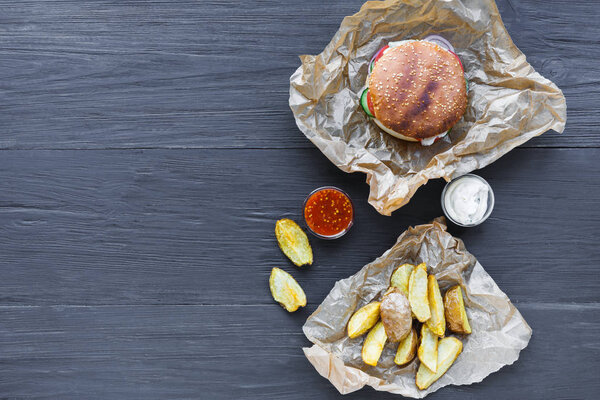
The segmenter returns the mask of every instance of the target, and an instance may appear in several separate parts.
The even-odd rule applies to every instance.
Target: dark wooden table
[[[347,175],[335,168],[297,129],[288,106],[288,78],[299,65],[298,54],[319,54],[345,17],[359,10],[362,0],[246,1],[163,1],[1,0],[0,7],[0,399],[330,399],[342,397],[304,358],[301,347],[309,345],[300,327],[338,279],[349,276],[390,247],[407,226],[424,223],[441,214],[439,198],[444,182],[434,180],[418,191],[412,202],[389,217],[380,216],[366,201],[368,190],[364,174]],[[509,33],[532,65],[564,90],[569,108],[565,134],[550,132],[527,143],[479,172],[495,187],[496,209],[486,224],[471,230],[455,231],[522,312],[535,334],[517,362],[473,386],[444,388],[431,399],[596,399],[600,397],[600,210],[600,66],[600,2],[588,1],[502,1],[498,4]],[[277,248],[273,232],[275,220],[284,217],[299,219],[302,200],[314,187],[331,184],[344,188],[356,202],[357,224],[344,239],[329,242],[312,240],[316,263],[304,271],[291,266]],[[272,300],[266,282],[274,265],[294,273],[310,298],[306,308],[290,316]],[[366,389],[345,397],[349,399],[392,399],[391,395]]]

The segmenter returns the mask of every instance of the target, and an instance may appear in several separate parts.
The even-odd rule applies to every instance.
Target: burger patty
[[[448,130],[460,120],[466,110],[467,100],[466,84],[463,71],[459,61],[454,54],[433,43],[422,41],[413,41],[394,47],[389,48],[382,57],[377,60],[369,79],[369,85],[375,117],[386,127],[405,136],[416,138],[426,138],[438,135]]]

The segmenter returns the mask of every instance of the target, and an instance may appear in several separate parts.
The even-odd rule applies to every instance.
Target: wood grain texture
[[[186,399],[337,399],[341,397],[329,382],[320,377],[304,357],[301,347],[310,345],[299,329],[307,312],[290,315],[277,305],[259,306],[168,306],[40,307],[0,307],[0,394],[7,399]],[[519,307],[535,332],[529,346],[521,354],[519,361],[486,378],[484,383],[461,387],[447,387],[427,399],[499,399],[514,398],[541,399],[593,399],[600,393],[597,371],[600,366],[599,305],[583,307],[529,304]],[[368,388],[343,397],[347,399],[395,399],[399,397]]]
[[[369,191],[362,174],[343,174],[316,149],[288,150],[4,151],[0,165],[0,264],[3,274],[0,296],[3,305],[89,304],[269,304],[271,300],[266,283],[271,268],[277,266],[292,272],[305,288],[310,304],[320,303],[337,280],[350,275],[388,249],[408,226],[427,222],[443,213],[438,200],[444,183],[436,180],[423,187],[409,204],[388,217],[380,216],[366,201]],[[600,191],[600,171],[590,168],[600,156],[600,149],[518,149],[480,172],[495,189],[496,206],[491,218],[478,228],[455,232],[514,302],[599,302],[598,296],[600,251],[596,242],[600,234],[600,217],[595,210]],[[345,238],[334,241],[313,240],[315,265],[302,270],[292,266],[277,247],[274,235],[275,220],[288,216],[300,222],[303,198],[315,187],[335,184],[349,192],[356,205],[356,224]]]
[[[83,1],[77,0],[13,2],[2,0],[0,4],[0,114],[0,149],[117,148],[225,148],[236,147],[269,148],[312,147],[296,127],[288,105],[289,77],[299,65],[298,55],[320,53],[337,29],[344,16],[356,13],[363,0],[307,0],[300,2],[258,1]],[[599,48],[593,38],[600,36],[600,26],[595,22],[600,10],[600,2],[551,0],[519,2],[504,0],[497,2],[509,32],[534,67],[564,90],[569,108],[567,129],[562,136],[551,132],[527,143],[526,147],[565,147],[600,146],[594,116],[600,105]]]
[[[308,345],[300,326],[339,279],[349,276],[389,248],[405,227],[426,222],[442,214],[439,201],[444,182],[435,180],[419,190],[410,204],[385,218],[366,203],[368,192],[364,174],[342,174],[298,131],[288,106],[288,78],[299,64],[298,55],[320,53],[345,17],[359,10],[362,0],[280,2],[272,0],[228,1],[0,0],[0,375],[0,399],[336,399],[342,397],[305,360],[300,347]],[[546,133],[479,172],[495,189],[496,207],[488,222],[469,231],[451,227],[521,311],[535,333],[517,362],[473,386],[445,388],[428,399],[596,399],[600,397],[599,311],[600,217],[596,204],[600,194],[600,141],[596,132],[596,111],[600,105],[598,2],[549,0],[520,1],[504,0],[497,2],[510,34],[534,67],[564,90],[569,108],[565,134]],[[302,200],[315,186],[338,185],[350,194],[356,206],[356,224],[345,238],[331,242],[312,239],[316,264],[304,270],[292,266],[278,250],[273,233],[275,219],[286,217],[300,220]],[[295,275],[310,299],[307,307],[290,316],[273,302],[266,283],[270,269],[276,265]],[[348,399],[391,399],[397,397],[367,389],[344,397]]]

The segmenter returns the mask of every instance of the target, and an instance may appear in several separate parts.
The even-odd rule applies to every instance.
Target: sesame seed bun
[[[467,95],[464,74],[459,61],[454,54],[434,43],[423,41],[408,41],[395,47],[390,47],[376,62],[370,75],[368,84],[376,122],[383,130],[401,139],[414,141],[439,135],[447,131],[459,121],[465,112],[467,104]]]

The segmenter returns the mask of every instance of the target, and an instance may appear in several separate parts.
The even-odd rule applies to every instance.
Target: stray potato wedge
[[[418,350],[418,357],[422,364],[426,365],[432,372],[436,372],[437,365],[438,343],[438,336],[433,333],[427,326],[426,324],[423,324],[421,330],[421,341]]]
[[[295,312],[299,307],[303,307],[306,305],[307,301],[304,291],[292,276],[288,273],[278,268],[273,268],[270,276],[269,283],[271,293],[275,301],[279,302],[288,312]]]
[[[379,319],[380,311],[380,302],[373,302],[362,307],[353,314],[348,323],[347,331],[350,338],[355,338],[365,333],[375,325]]]
[[[449,289],[446,293],[444,299],[445,316],[449,329],[454,332],[461,334],[471,334],[471,329],[466,312],[461,287],[457,285]]]
[[[296,266],[311,265],[313,261],[313,255],[311,246],[305,233],[297,223],[289,219],[281,219],[276,222],[275,233],[279,246],[282,251]]]
[[[362,358],[365,363],[372,366],[376,366],[384,347],[387,340],[387,336],[382,322],[378,322],[371,330],[368,334],[364,342],[362,350]]]
[[[416,375],[416,385],[421,390],[425,390],[442,376],[451,366],[462,351],[462,342],[454,337],[447,337],[440,340],[438,346],[438,353],[435,373],[431,371],[425,364],[421,364]]]
[[[399,289],[408,297],[408,288],[410,276],[415,266],[411,264],[403,264],[395,269],[391,277],[390,281],[390,285]]]
[[[397,365],[403,365],[408,363],[413,360],[416,354],[418,343],[418,336],[415,329],[413,327],[409,334],[405,338],[400,341],[394,360]]]
[[[412,318],[410,305],[406,296],[397,288],[391,288],[392,290],[385,294],[383,297],[380,308],[380,316],[388,337],[391,342],[398,342],[406,336],[410,332],[412,325]]]
[[[443,300],[440,291],[438,283],[434,275],[428,275],[428,295],[431,317],[426,323],[430,330],[439,337],[443,337],[445,334],[446,325],[444,313],[445,313]]]
[[[417,266],[412,271],[409,282],[409,293],[408,298],[413,313],[420,322],[426,322],[431,316],[427,291],[427,273],[421,268]]]

